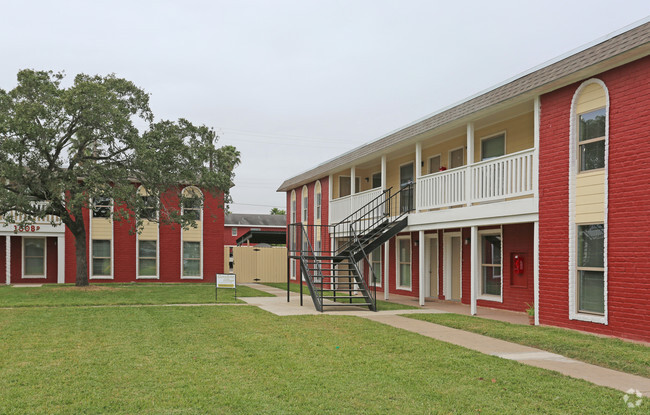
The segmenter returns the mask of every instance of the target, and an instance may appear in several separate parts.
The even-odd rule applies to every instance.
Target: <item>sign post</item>
[[[217,303],[218,295],[218,288],[234,288],[235,298],[235,302],[237,298],[236,293],[236,274],[216,274],[215,300]]]

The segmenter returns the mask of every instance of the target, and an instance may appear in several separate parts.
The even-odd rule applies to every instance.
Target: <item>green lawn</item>
[[[415,319],[422,320],[513,342],[537,348],[593,364],[650,378],[650,348],[640,344],[632,343],[612,338],[607,338],[560,328],[521,325],[475,317],[453,314],[419,314],[403,316]]]
[[[92,284],[88,287],[76,287],[72,285],[45,285],[41,287],[26,287],[0,286],[0,307],[62,306],[98,305],[160,304],[215,303],[215,285],[206,283],[162,284],[123,284],[113,283],[111,284]],[[245,286],[238,286],[237,291],[237,297],[266,296],[271,295]],[[219,289],[218,303],[234,303],[234,289]]]
[[[150,414],[265,413],[384,414],[388,413],[529,414],[537,413],[578,414],[589,413],[630,414],[622,399],[623,393],[515,362],[485,355],[360,318],[330,315],[278,317],[251,306],[197,307],[77,308],[19,308],[0,311],[0,414],[79,414],[83,413]]]
[[[381,300],[377,300],[377,307],[378,311],[394,310],[417,309],[417,307],[390,302]],[[266,285],[285,290],[286,291],[287,283],[263,283]],[[290,292],[300,293],[300,285],[295,283],[290,283]],[[309,296],[309,290],[307,286],[303,286],[303,295]],[[362,298],[356,298],[358,299],[353,299],[353,303],[356,302],[362,302],[365,300]],[[342,303],[348,302],[348,300],[341,300]],[[330,295],[328,291],[324,295]]]

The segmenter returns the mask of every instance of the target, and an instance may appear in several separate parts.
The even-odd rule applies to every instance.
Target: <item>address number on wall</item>
[[[35,232],[40,230],[40,226],[36,225],[30,225],[24,226],[14,225],[14,231],[17,232]]]

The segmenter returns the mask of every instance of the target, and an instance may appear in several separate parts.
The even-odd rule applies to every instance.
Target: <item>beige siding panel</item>
[[[440,155],[441,159],[440,166],[449,168],[449,151],[462,147],[465,147],[466,143],[466,136],[460,136],[436,145],[423,148],[422,153],[422,161],[424,161],[424,165],[422,168],[422,174],[424,175],[434,173],[429,171],[429,166],[428,162],[429,158],[436,155]],[[464,162],[466,163],[466,150],[465,153],[465,158]]]
[[[195,228],[190,228],[187,230],[183,230],[182,233],[182,237],[183,241],[194,242],[200,242],[201,240],[202,230],[202,226],[201,221],[196,221],[197,227]]]
[[[147,220],[144,220],[143,229],[138,238],[141,240],[158,240],[158,224],[155,222],[151,222]]]
[[[229,251],[230,247],[228,246],[224,246],[224,266],[223,273],[228,273],[230,272],[229,265]]]
[[[92,218],[92,232],[91,239],[100,240],[108,240],[112,239],[112,221],[108,218]]]
[[[582,223],[604,222],[605,180],[605,172],[601,170],[602,171],[584,173],[576,176],[576,223]]]
[[[580,114],[604,107],[606,106],[606,95],[604,89],[598,84],[593,83],[585,87],[581,92],[576,105],[576,114]]]
[[[585,213],[583,214],[579,214],[581,215],[576,214],[576,223],[579,224],[587,224],[600,223],[604,222],[604,218],[602,213]]]
[[[505,141],[505,153],[510,154],[534,147],[534,115],[532,112],[518,116],[514,118],[493,124],[487,127],[475,130],[474,135],[475,136],[474,161],[477,162],[481,160],[481,143],[482,139],[505,132],[506,136]]]
[[[241,247],[233,247],[234,269],[238,283],[250,283],[255,282],[256,277],[261,282],[285,282],[287,273],[286,251],[285,247],[258,248],[254,247]]]

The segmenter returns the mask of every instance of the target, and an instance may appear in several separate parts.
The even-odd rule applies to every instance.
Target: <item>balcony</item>
[[[505,202],[515,206],[514,200],[534,196],[536,168],[534,164],[534,148],[525,150],[453,169],[422,176],[415,182],[415,213],[442,210],[446,212],[451,208],[459,208],[472,207],[472,214],[475,214],[482,204],[492,204],[496,202]],[[379,188],[332,200],[330,204],[331,223],[338,223],[367,203],[380,196],[383,191]],[[531,210],[526,204],[526,213]]]
[[[5,234],[30,234],[34,233],[38,234],[47,233],[63,233],[65,229],[59,217],[54,215],[47,215],[42,218],[30,218],[22,213],[12,211],[0,217],[0,233]],[[33,202],[33,205],[39,210],[43,210],[47,208],[49,202]],[[29,223],[29,225],[22,225],[23,222]]]
[[[423,176],[416,182],[416,207],[418,211],[480,203],[530,195],[534,194],[533,148],[523,151],[461,167],[454,169]]]

